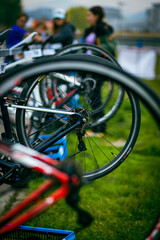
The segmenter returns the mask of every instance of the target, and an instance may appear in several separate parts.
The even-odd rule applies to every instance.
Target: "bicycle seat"
[[[10,33],[12,30],[13,29],[8,29],[6,30],[0,34],[0,45],[2,45],[7,38]]]

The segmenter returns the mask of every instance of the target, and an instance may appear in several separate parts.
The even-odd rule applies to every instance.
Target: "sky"
[[[83,6],[90,7],[96,5],[100,5],[104,7],[104,6],[111,7],[120,7],[120,3],[122,3],[121,6],[122,12],[123,10],[124,15],[126,15],[143,11],[146,9],[151,7],[153,3],[160,3],[160,0],[22,0],[22,2],[24,9],[31,10],[33,10],[41,7],[52,8],[62,8],[67,9],[73,6]]]

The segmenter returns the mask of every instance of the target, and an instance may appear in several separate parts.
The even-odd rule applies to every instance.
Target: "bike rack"
[[[63,137],[59,140],[52,146],[48,147],[44,152],[46,155],[50,157],[55,159],[59,159],[61,161],[65,159],[67,157],[68,153],[67,143],[66,136]],[[41,138],[39,139],[43,139],[44,140],[50,136],[51,135],[44,135],[39,137]]]
[[[1,240],[10,240],[10,239],[14,240],[25,239],[25,240],[30,239],[34,239],[39,240],[43,239],[58,240],[73,240],[75,239],[75,235],[74,231],[62,230],[53,229],[47,228],[31,227],[27,226],[20,226],[18,229],[11,232],[5,234],[1,236]]]

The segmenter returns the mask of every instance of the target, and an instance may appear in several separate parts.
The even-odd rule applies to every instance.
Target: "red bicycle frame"
[[[80,186],[80,180],[76,174],[74,173],[70,176],[66,173],[54,167],[57,165],[57,161],[52,159],[33,150],[19,144],[13,144],[15,145],[8,144],[0,140],[0,149],[1,153],[5,154],[11,157],[12,159],[17,161],[25,166],[30,168],[47,176],[51,178],[44,183],[36,190],[28,196],[20,203],[14,207],[10,211],[0,218],[0,234],[3,234],[16,228],[20,225],[39,214],[58,201],[63,198],[67,197],[71,191],[71,186],[70,182],[72,182],[72,186]],[[56,178],[61,184],[60,187],[51,194],[44,199],[39,201],[40,196],[52,187]],[[30,205],[32,202],[37,202],[35,206],[33,206],[25,212],[17,216],[20,212]]]

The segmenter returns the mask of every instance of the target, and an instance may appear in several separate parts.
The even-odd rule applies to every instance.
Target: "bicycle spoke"
[[[94,142],[96,141],[92,141],[94,140],[87,134],[87,135],[91,140],[97,147],[103,154],[106,158],[110,161],[110,160],[106,155],[102,149],[98,146],[99,145]]]
[[[99,170],[99,167],[98,162],[96,158],[92,147],[90,142],[89,138],[87,138],[92,152],[96,165]],[[88,135],[88,134],[87,133],[87,135]]]
[[[117,135],[125,139],[126,141],[127,139],[127,138],[115,132],[107,127],[107,131],[108,130]]]

